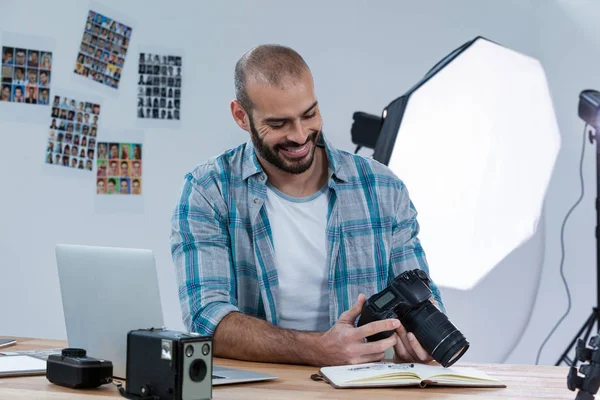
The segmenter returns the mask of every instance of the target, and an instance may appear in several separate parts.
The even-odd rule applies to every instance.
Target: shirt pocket
[[[342,232],[343,260],[344,272],[351,296],[357,297],[359,293],[364,293],[367,297],[380,291],[386,287],[389,267],[389,242],[384,234],[373,230],[359,231],[361,232],[350,231]]]

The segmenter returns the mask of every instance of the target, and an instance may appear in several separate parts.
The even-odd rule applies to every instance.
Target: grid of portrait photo
[[[145,119],[180,120],[182,76],[182,57],[180,56],[153,54],[154,53],[140,53],[138,70],[139,74],[138,89],[138,118]]]
[[[97,148],[98,152],[97,165],[97,194],[102,195],[106,194],[135,195],[142,195],[142,144],[134,143],[99,142]]]
[[[48,141],[46,153],[46,164],[54,164],[76,169],[92,171],[95,158],[96,141],[99,123],[100,105],[88,102],[79,101],[73,98],[54,96],[52,107]]]
[[[110,87],[118,89],[132,32],[132,28],[128,26],[94,11],[90,10],[88,16],[84,33],[75,65],[75,73]]]
[[[52,58],[51,52],[34,49],[7,47],[2,47],[1,89],[0,96],[0,101],[31,104],[48,105],[50,97],[50,89]]]

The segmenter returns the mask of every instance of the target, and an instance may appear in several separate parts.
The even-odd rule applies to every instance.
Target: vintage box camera
[[[430,281],[426,272],[419,269],[413,269],[405,272],[397,276],[387,288],[369,298],[364,305],[358,323],[358,327],[373,321],[394,318],[399,319],[408,332],[413,332],[418,341],[429,354],[444,367],[448,367],[455,363],[469,348],[469,343],[464,336],[445,315],[430,301],[432,294],[429,285]],[[391,336],[394,331],[386,331],[367,337],[367,341],[377,341]]]
[[[108,383],[112,383],[113,366],[111,361],[87,357],[86,350],[74,348],[62,349],[61,355],[50,355],[47,360],[46,376],[49,381],[55,384],[72,388],[95,388]]]
[[[154,396],[166,400],[207,400],[212,398],[212,337],[195,334],[151,328],[151,329],[129,331],[127,338],[127,358],[126,373],[127,377],[126,392],[129,396],[145,398]]]

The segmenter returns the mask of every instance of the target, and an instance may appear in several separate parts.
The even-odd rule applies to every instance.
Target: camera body
[[[151,328],[151,329],[129,331],[127,338],[127,358],[126,373],[127,377],[126,394],[138,397],[145,397],[156,396],[161,399],[180,400],[207,400],[212,398],[212,337],[195,334]]]
[[[417,270],[408,271],[395,278],[391,285],[379,293],[370,297],[365,304],[358,325],[361,326],[367,323],[374,321],[394,318],[402,320],[405,315],[412,309],[418,307],[422,304],[429,301],[432,296],[429,286],[429,279],[427,275],[424,271],[416,269]],[[368,341],[377,341],[390,337],[394,331],[387,331],[378,333],[367,338]]]
[[[432,293],[429,286],[430,280],[426,272],[419,269],[414,269],[398,275],[387,288],[369,298],[364,305],[358,323],[358,327],[374,321],[394,318],[399,320],[408,332],[412,332],[423,347],[433,358],[445,367],[452,365],[465,353],[469,346],[464,336],[431,301]],[[395,332],[391,331],[385,331],[366,337],[368,341],[378,341],[389,337]]]
[[[46,377],[52,383],[70,388],[85,389],[96,388],[104,384],[112,382],[113,367],[112,362],[105,360],[87,357],[86,350],[73,348],[62,349],[61,355],[50,355],[47,360]]]

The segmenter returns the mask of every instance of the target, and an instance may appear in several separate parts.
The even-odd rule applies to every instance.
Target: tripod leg
[[[597,317],[596,314],[596,309],[594,309],[589,317],[570,343],[561,356],[555,364],[556,367],[563,361],[567,361],[567,355],[575,345],[578,339],[579,339],[586,328],[588,329],[588,337],[589,335],[589,330],[593,327],[596,322]],[[587,342],[587,337],[586,340]]]
[[[593,327],[596,323],[598,320],[598,309],[594,307],[593,312],[594,316],[594,320],[588,326],[585,335],[583,339],[585,344],[587,344]]]

